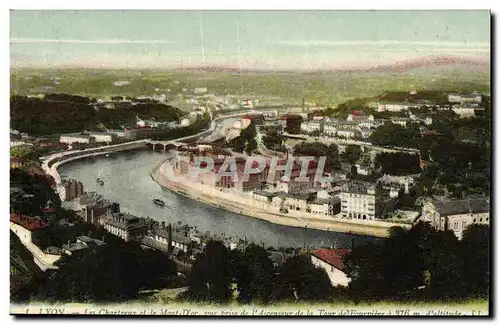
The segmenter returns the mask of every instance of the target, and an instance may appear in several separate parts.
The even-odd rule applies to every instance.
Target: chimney
[[[88,236],[89,237],[91,237],[91,231],[89,229]]]
[[[103,235],[102,238],[102,242],[105,243],[105,235]]]
[[[172,227],[170,223],[169,222],[167,230],[168,232],[168,245],[167,247],[169,254],[172,250]],[[166,222],[163,222],[163,226],[165,223]]]

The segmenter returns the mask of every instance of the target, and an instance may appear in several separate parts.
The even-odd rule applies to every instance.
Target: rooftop
[[[48,226],[48,223],[36,217],[33,217],[20,214],[10,214],[10,221],[23,227],[28,230],[32,231],[44,228]]]
[[[318,250],[314,250],[311,254],[321,260],[338,269],[339,270],[343,270],[344,268],[343,258],[350,253],[350,249],[316,249]]]
[[[368,190],[374,186],[375,185],[369,182],[356,181],[358,182],[352,182],[348,183],[345,189],[347,189],[347,192],[352,193],[362,194],[366,194]]]
[[[274,197],[278,195],[278,193],[275,193],[262,190],[258,190],[253,192],[256,196],[257,195],[268,197]]]
[[[485,213],[490,211],[490,201],[488,197],[469,197],[469,198],[457,200],[439,200],[435,203],[436,211],[443,215],[454,215],[472,213]]]

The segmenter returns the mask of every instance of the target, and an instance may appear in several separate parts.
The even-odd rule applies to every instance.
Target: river
[[[329,246],[335,244],[339,247],[350,247],[354,237],[356,245],[370,241],[380,240],[373,237],[362,236],[283,226],[233,213],[200,203],[164,189],[151,179],[149,172],[167,157],[164,153],[155,153],[144,150],[139,151],[116,154],[109,157],[98,157],[73,161],[62,165],[59,169],[61,177],[79,179],[84,185],[85,191],[95,191],[111,201],[118,202],[122,212],[128,212],[137,216],[144,217],[148,216],[156,220],[174,223],[180,222],[197,227],[199,231],[219,234],[223,233],[227,236],[235,235],[241,238],[246,237],[249,242],[275,247]],[[153,197],[160,197],[165,203],[165,207],[157,207],[152,202]],[[96,183],[96,178],[101,178],[104,182],[103,187]]]

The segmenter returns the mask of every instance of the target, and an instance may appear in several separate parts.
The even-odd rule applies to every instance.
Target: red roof
[[[352,115],[363,115],[363,113],[359,110],[353,110],[352,113]]]
[[[343,270],[344,266],[343,261],[343,257],[349,254],[351,250],[347,249],[317,249],[312,252],[312,255],[331,265],[340,270]]]
[[[20,214],[10,214],[10,221],[19,225],[31,231],[40,229],[48,226],[47,222],[44,221],[33,217]]]
[[[42,212],[47,213],[55,213],[56,211],[56,209],[52,207],[48,208],[44,208],[43,207]]]

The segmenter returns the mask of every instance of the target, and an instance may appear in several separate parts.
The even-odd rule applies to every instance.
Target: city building
[[[70,145],[74,143],[91,144],[97,143],[96,142],[96,140],[94,136],[80,132],[81,133],[73,133],[62,135],[60,137],[60,143],[65,143]]]
[[[272,202],[273,198],[279,195],[279,193],[277,192],[270,192],[262,190],[257,190],[252,193],[253,204],[261,207],[264,208],[268,207]]]
[[[454,113],[456,113],[461,118],[466,118],[473,117],[476,115],[476,111],[480,111],[483,110],[484,112],[484,108],[478,107],[477,105],[471,104],[462,104],[460,105],[453,105],[452,109]]]
[[[334,197],[332,198],[317,198],[312,201],[308,204],[307,211],[313,214],[316,214],[328,216],[333,216],[341,212],[341,201],[339,197]]]
[[[343,218],[369,220],[373,220],[380,214],[379,205],[380,198],[377,187],[373,184],[366,182],[350,182],[344,186],[342,191],[339,195],[341,199],[341,213]]]
[[[452,230],[459,239],[461,239],[463,232],[469,225],[476,224],[481,224],[490,225],[490,201],[488,197],[480,196],[472,196],[464,199],[453,200],[444,198],[435,200],[429,199],[424,202],[422,209],[421,217],[423,221],[428,222],[438,230]]]
[[[327,123],[325,123],[323,127],[323,134],[327,135],[332,137],[336,135],[337,131],[337,123],[331,122]]]
[[[15,213],[10,213],[10,222],[19,226],[16,231],[18,231],[17,236],[24,242],[30,242],[37,246],[46,246],[48,243],[47,232],[49,228],[49,224],[45,221],[38,217],[33,217]]]
[[[307,134],[312,132],[316,132],[323,133],[324,131],[324,127],[325,121],[324,123],[324,118],[317,120],[306,121],[301,124],[301,132]]]
[[[366,139],[367,139],[373,134],[374,130],[370,128],[366,127],[359,126],[361,127],[358,128],[360,132],[361,138]]]
[[[95,138],[95,142],[99,143],[103,143],[110,144],[115,142],[118,138],[118,134],[117,134],[113,132],[86,132],[84,133]],[[123,137],[125,136],[125,131],[122,131],[124,132],[119,132],[123,134],[122,138]]]
[[[358,175],[369,176],[372,174],[373,170],[370,165],[358,163],[355,165],[357,172]]]
[[[129,214],[119,213],[110,213],[101,218],[100,219],[101,224],[106,230],[112,234],[121,238],[125,241],[141,240],[146,232],[146,226],[143,221],[143,220],[135,216]]]
[[[283,125],[284,131],[285,132],[291,134],[296,134],[300,133],[301,129],[301,125],[303,121],[303,117],[301,115],[295,114],[286,114],[279,117],[279,122]]]
[[[62,246],[62,252],[67,255],[76,255],[80,256],[84,254],[101,246],[105,245],[105,241],[92,238],[88,236],[76,236],[76,242],[72,243],[68,241],[68,243]]]
[[[409,175],[401,176],[396,176],[385,174],[377,180],[379,184],[388,186],[398,188],[402,187],[404,190],[404,194],[409,194],[411,189],[415,188],[417,182],[420,177],[420,174]]]
[[[419,104],[406,102],[387,102],[385,103],[378,103],[377,106],[377,111],[380,112],[397,112],[406,111],[410,109],[411,108],[419,108],[423,105]]]
[[[343,261],[344,257],[350,253],[350,250],[346,249],[316,249],[311,254],[311,261],[313,265],[323,268],[326,272],[331,282],[332,286],[348,286],[350,280],[344,272],[344,265]]]
[[[482,96],[480,93],[474,92],[476,93],[468,94],[462,94],[452,93],[448,94],[448,102],[455,103],[476,103],[480,104],[482,101]]]
[[[399,117],[393,117],[392,116],[391,121],[394,124],[398,124],[402,126],[402,127],[406,127],[410,124],[410,120],[409,118]]]
[[[84,222],[95,225],[96,227],[100,227],[100,218],[107,214],[119,213],[119,203],[112,203],[100,195],[94,192],[86,193],[86,194],[79,198],[80,211],[78,211],[78,215],[82,218]]]
[[[84,189],[83,184],[79,181],[72,179],[68,179],[70,180],[63,180],[61,185],[58,185],[58,189],[57,189],[60,197],[62,201],[70,201],[83,195],[84,193]]]

